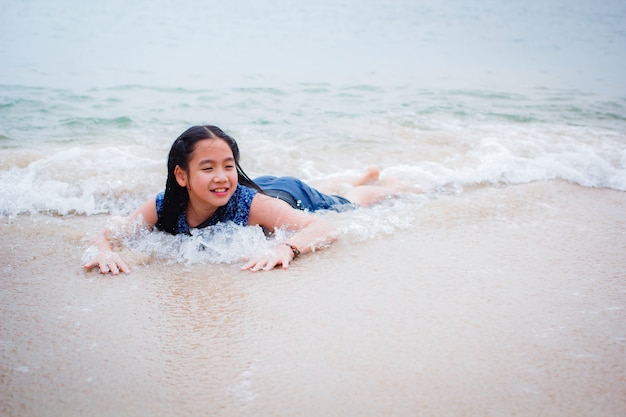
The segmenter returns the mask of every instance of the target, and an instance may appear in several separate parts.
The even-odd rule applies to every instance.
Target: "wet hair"
[[[197,143],[202,140],[211,139],[220,139],[227,143],[233,154],[237,171],[239,184],[255,189],[259,192],[259,188],[248,176],[239,165],[239,149],[235,139],[225,133],[218,127],[210,125],[204,125],[190,127],[175,140],[170,150],[168,158],[168,172],[162,209],[156,225],[157,228],[172,234],[176,234],[178,218],[182,212],[186,210],[189,197],[188,190],[178,184],[174,172],[177,165],[188,173],[189,164]]]

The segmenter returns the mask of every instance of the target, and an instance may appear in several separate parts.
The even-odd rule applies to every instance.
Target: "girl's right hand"
[[[295,254],[289,245],[283,244],[278,244],[275,249],[275,253],[262,255],[256,258],[250,259],[240,268],[243,270],[249,270],[253,272],[260,271],[260,270],[267,271],[274,269],[276,266],[281,265],[283,269],[287,269],[295,257]]]
[[[110,273],[113,275],[117,275],[121,272],[127,273],[131,271],[128,265],[124,260],[117,252],[109,251],[97,251],[94,255],[94,259],[87,261],[82,267],[89,270],[97,266],[102,274],[106,274]]]

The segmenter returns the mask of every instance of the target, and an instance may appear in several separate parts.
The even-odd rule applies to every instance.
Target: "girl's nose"
[[[227,178],[226,173],[222,170],[218,170],[216,173],[215,177],[215,181],[225,181]]]

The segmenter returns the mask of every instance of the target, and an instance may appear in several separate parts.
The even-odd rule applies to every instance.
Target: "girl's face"
[[[238,183],[238,176],[235,161],[231,149],[224,140],[217,138],[210,138],[197,142],[190,161],[187,172],[178,166],[175,170],[175,175],[179,186],[187,188],[191,205],[196,209],[200,209],[211,213],[227,203],[234,193]]]

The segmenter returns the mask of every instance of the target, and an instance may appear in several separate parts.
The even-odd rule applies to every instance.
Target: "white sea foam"
[[[530,129],[526,132],[492,132],[486,136],[472,134],[469,139],[461,140],[455,145],[453,151],[437,160],[424,160],[413,164],[405,163],[387,168],[385,173],[410,180],[431,189],[451,186],[461,189],[465,187],[481,184],[518,184],[559,179],[578,184],[587,187],[600,187],[626,191],[626,164],[624,164],[626,148],[621,137],[616,139],[600,135],[582,140],[580,136],[586,132],[577,132],[564,136],[551,132],[543,132]]]
[[[460,191],[467,187],[485,184],[517,184],[558,179],[588,187],[602,187],[626,191],[626,149],[620,140],[602,135],[581,140],[582,132],[576,132],[577,136],[531,131],[523,133],[499,132],[475,133],[444,146],[447,151],[437,154],[432,151],[434,143],[416,138],[409,152],[402,152],[402,144],[390,148],[381,160],[393,163],[383,168],[382,176],[394,176],[420,186],[427,192],[445,189]],[[66,150],[61,150],[0,172],[2,195],[0,202],[0,215],[9,216],[32,212],[44,212],[58,215],[107,213],[124,214],[133,210],[144,201],[162,190],[166,175],[163,161],[140,156],[143,152],[119,147],[108,147],[96,149],[74,147]],[[331,172],[335,175],[357,173],[355,166],[364,167],[376,162],[371,153],[360,150],[358,142],[351,144],[347,142],[340,146],[347,147],[357,161],[341,159],[345,151],[324,160],[324,153],[315,154],[315,145],[307,145],[296,153],[288,150],[296,144],[259,146],[259,152],[246,158],[257,172],[266,168],[266,173],[282,175],[291,174],[312,182]],[[4,151],[3,160],[12,158],[10,151]],[[266,157],[274,154],[274,162]],[[281,158],[290,162],[281,165]],[[328,143],[331,148],[337,145]]]
[[[172,235],[162,232],[153,232],[146,229],[137,235],[128,236],[122,239],[125,246],[137,254],[141,254],[167,262],[189,265],[202,264],[241,264],[244,260],[263,254],[271,254],[278,243],[288,241],[292,233],[284,229],[274,230],[270,239],[259,226],[251,227],[244,227],[231,223],[221,223],[210,228],[202,229],[192,229],[190,235]],[[316,216],[335,225],[340,239],[347,239],[352,242],[360,242],[383,236],[390,236],[396,231],[410,228],[419,212],[419,207],[427,202],[428,198],[424,196],[404,195],[369,208],[359,208],[342,213],[331,211],[317,212]],[[118,234],[123,237],[122,222],[112,221],[108,226]],[[89,247],[83,261],[93,255]]]
[[[145,200],[147,191],[158,190],[163,182],[162,162],[140,157],[130,149],[117,147],[109,147],[98,149],[91,149],[74,147],[67,150],[59,151],[35,160],[25,166],[15,166],[5,171],[0,172],[0,182],[3,186],[2,200],[0,198],[0,213],[5,216],[11,216],[23,213],[36,212],[46,212],[59,215],[75,214],[126,213],[133,209],[141,202]],[[2,158],[11,159],[11,152],[7,152]]]
[[[232,264],[237,264],[254,256],[265,253],[271,253],[277,242],[281,242],[289,233],[283,230],[275,231],[273,240],[267,238],[261,227],[244,227],[231,223],[222,223],[213,227],[204,229],[192,229],[190,235],[172,235],[162,232],[155,233],[146,231],[137,236],[129,237],[124,240],[125,245],[136,252],[169,262],[189,265],[210,263],[217,264],[221,263]]]

